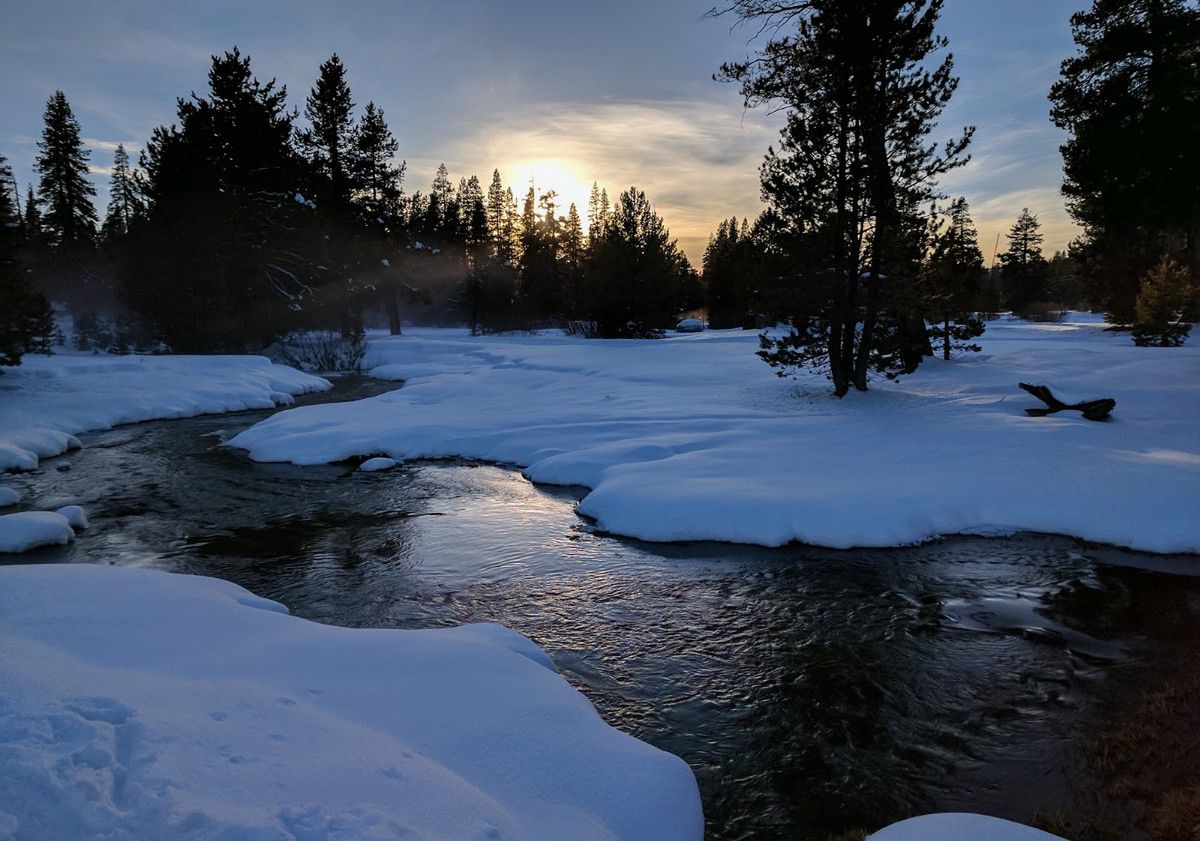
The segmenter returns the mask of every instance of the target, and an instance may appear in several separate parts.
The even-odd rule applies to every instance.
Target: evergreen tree
[[[125,238],[135,220],[142,213],[142,206],[134,176],[129,164],[129,158],[122,143],[118,145],[114,155],[114,160],[110,182],[110,197],[101,234],[104,241],[111,244]]]
[[[473,258],[482,256],[479,247],[490,243],[488,210],[481,184],[477,176],[472,175],[466,181],[461,193],[460,203],[463,221],[463,236],[467,245],[472,250]]]
[[[980,289],[980,282],[983,275],[983,256],[978,244],[978,236],[965,198],[960,197],[950,204],[948,226],[936,240],[925,274],[924,292],[927,308],[935,322],[931,338],[942,346],[943,359],[950,360],[953,349],[979,351],[980,347],[970,341],[984,332],[984,321],[973,311]]]
[[[320,237],[311,230],[314,217],[311,207],[295,198],[306,176],[301,161],[292,150],[293,115],[286,107],[286,89],[255,78],[248,59],[235,49],[212,61],[208,95],[178,101],[178,124],[156,129],[142,156],[148,205],[146,224],[137,226],[120,277],[124,298],[178,352],[259,350],[292,325],[311,291],[328,279],[312,254]]]
[[[559,229],[559,238],[560,274],[562,278],[564,304],[563,311],[569,318],[576,319],[582,315],[584,308],[583,291],[582,284],[584,267],[587,251],[581,218],[575,204],[570,203],[566,217],[560,220]]]
[[[1175,253],[1195,267],[1200,261],[1200,103],[1200,5],[1193,0],[1094,0],[1090,9],[1076,13],[1070,21],[1079,52],[1062,63],[1061,77],[1051,91],[1053,121],[1071,135],[1062,148],[1065,178],[1063,190],[1073,217],[1085,228],[1083,265],[1094,301],[1104,307],[1112,322],[1126,324],[1133,320],[1139,281],[1163,253]]]
[[[1001,275],[1005,296],[1005,304],[1013,312],[1019,314],[1025,311],[1030,304],[1048,302],[1048,266],[1041,249],[1044,239],[1037,216],[1025,208],[1010,230],[1008,237],[1009,245],[1007,250],[1000,255]]]
[[[47,103],[42,136],[38,143],[36,170],[40,176],[38,201],[43,209],[42,230],[51,245],[63,247],[88,246],[94,241],[97,214],[92,199],[97,192],[87,177],[89,153],[83,146],[78,123],[63,92],[57,90]]]
[[[18,252],[22,244],[22,230],[16,210],[16,194],[10,189],[11,171],[4,156],[0,156],[0,367],[19,365],[24,354],[30,352],[49,353],[54,327],[52,314],[44,297],[30,288],[21,268]]]
[[[517,213],[516,201],[512,190],[510,186],[504,191],[503,210],[500,232],[497,243],[497,258],[502,265],[515,267],[520,258],[520,218]]]
[[[728,10],[777,33],[755,60],[723,65],[722,77],[740,82],[747,105],[770,103],[784,106],[788,114],[779,149],[770,152],[762,170],[763,191],[773,214],[777,248],[789,254],[795,283],[791,334],[776,340],[764,338],[761,356],[783,374],[796,366],[811,365],[828,370],[838,397],[854,388],[865,391],[871,367],[892,376],[914,370],[931,347],[915,293],[922,254],[922,225],[914,209],[935,196],[937,177],[965,162],[971,129],[939,148],[927,139],[957,86],[951,56],[933,59],[947,44],[935,31],[943,0],[808,0],[795,4],[766,0],[735,0]]]
[[[42,237],[42,226],[41,217],[32,184],[28,185],[22,228],[27,242],[34,244],[40,244]]]
[[[620,195],[615,209],[595,240],[589,254],[588,281],[591,313],[602,337],[657,337],[677,319],[680,309],[680,286],[690,267],[663,222],[642,191],[632,187]]]
[[[598,182],[594,182],[590,192],[587,216],[588,228],[589,245],[599,233],[602,227],[600,215],[600,190]]]
[[[520,292],[530,317],[545,317],[561,315],[564,303],[563,286],[557,262],[558,239],[555,212],[555,192],[549,191],[536,200],[534,187],[530,186],[526,196],[521,219],[521,250],[519,264]],[[540,204],[544,214],[539,218],[536,210]]]
[[[445,163],[440,163],[433,182],[431,186],[429,207],[434,209],[429,219],[431,226],[431,230],[441,230],[445,224],[445,215],[452,202],[453,189]]]
[[[1136,320],[1133,331],[1134,342],[1140,346],[1176,347],[1184,343],[1191,329],[1191,323],[1200,316],[1200,290],[1193,273],[1185,266],[1166,256],[1142,281],[1136,303]]]
[[[506,207],[506,197],[499,170],[495,169],[493,173],[493,177],[487,192],[486,207],[488,231],[494,245],[498,251],[500,247]]]
[[[562,257],[565,263],[575,271],[582,265],[585,254],[585,243],[582,225],[582,221],[575,204],[570,203],[568,213],[561,225],[561,247]]]
[[[348,165],[349,177],[354,189],[354,197],[361,214],[370,223],[387,227],[401,212],[401,186],[406,168],[405,162],[394,164],[399,145],[385,121],[383,110],[368,101],[359,125],[352,137],[352,154]]]
[[[355,138],[353,119],[354,104],[346,78],[346,70],[336,52],[320,66],[317,82],[307,97],[304,113],[311,126],[297,134],[299,145],[322,178],[323,186],[319,198],[340,207],[348,203],[352,189],[347,158]]]
[[[756,279],[762,251],[752,235],[747,221],[743,220],[740,226],[736,217],[722,221],[706,246],[702,263],[706,307],[710,326],[717,328],[746,327],[751,315],[751,288]]]

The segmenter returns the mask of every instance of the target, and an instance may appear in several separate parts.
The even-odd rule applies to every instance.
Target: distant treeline
[[[530,329],[556,325],[598,336],[652,336],[673,325],[679,312],[703,305],[699,278],[642,191],[632,187],[610,200],[606,190],[594,185],[586,227],[574,204],[563,213],[553,189],[537,195],[531,186],[519,204],[496,170],[486,188],[475,175],[453,183],[443,164],[428,191],[403,192],[405,168],[382,110],[370,102],[358,113],[339,57],[325,61],[303,107],[304,127],[288,105],[286,89],[254,76],[249,58],[235,49],[212,60],[207,94],[178,100],[176,123],[155,130],[134,168],[123,146],[115,149],[108,211],[99,230],[79,126],[62,91],[48,101],[38,163],[40,182],[18,219],[14,180],[6,170],[4,191],[26,268],[53,299],[74,303],[79,341],[123,349],[164,347],[183,352],[258,350],[291,333],[325,328],[353,337],[373,314],[399,332],[407,314],[456,322],[466,319],[475,331]],[[105,330],[98,328],[94,302],[114,292]]]
[[[1067,251],[1046,259],[1038,218],[1026,208],[1014,222],[1004,250],[985,262],[966,199],[942,196],[938,179],[967,161],[972,128],[937,144],[931,137],[958,84],[938,23],[943,0],[800,0],[736,0],[724,11],[773,34],[759,55],[723,66],[718,76],[739,85],[748,106],[768,104],[787,115],[786,127],[760,168],[766,209],[756,220],[722,221],[705,250],[702,275],[693,270],[644,194],[632,187],[613,199],[596,184],[588,208],[561,208],[554,190],[517,197],[496,171],[486,186],[475,176],[454,181],[442,165],[428,190],[404,191],[406,168],[384,114],[373,102],[357,109],[339,57],[325,61],[300,113],[289,106],[285,88],[258,79],[238,49],[213,58],[207,92],[178,100],[176,122],[155,130],[134,166],[121,146],[114,153],[109,206],[100,228],[78,124],[62,91],[49,98],[37,163],[38,187],[23,198],[10,171],[3,169],[0,302],[9,357],[47,345],[52,324],[42,295],[72,304],[80,344],[196,351],[257,350],[301,330],[333,330],[353,338],[372,320],[396,331],[411,318],[469,324],[474,332],[555,327],[601,337],[658,335],[684,313],[703,309],[713,327],[792,325],[788,334],[764,340],[762,357],[785,373],[800,364],[827,370],[838,394],[865,387],[872,372],[893,376],[914,371],[927,356],[974,348],[987,316],[1005,309],[1032,318],[1055,318],[1067,307],[1098,307],[1142,344],[1180,344],[1197,309],[1196,275],[1200,241],[1200,7],[1185,0],[1100,0],[1070,20],[1080,52],[1066,61],[1051,93],[1053,121],[1071,135],[1063,149],[1067,205],[1085,232]],[[88,310],[107,295],[112,299],[102,318]]]

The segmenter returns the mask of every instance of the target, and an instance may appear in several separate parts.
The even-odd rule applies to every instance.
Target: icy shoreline
[[[130,423],[291,405],[295,395],[331,388],[328,381],[272,362],[262,356],[121,356],[64,354],[50,357],[27,355],[20,366],[0,372],[0,472],[36,469],[40,460],[80,446],[76,435]]]
[[[756,334],[731,330],[652,341],[593,341],[561,337],[467,337],[463,331],[433,330],[373,341],[367,360],[373,376],[406,380],[404,389],[353,403],[305,407],[276,414],[231,440],[257,460],[317,464],[368,456],[408,459],[458,457],[518,465],[531,481],[590,488],[578,509],[606,532],[658,542],[711,540],[776,546],[796,542],[838,548],[910,545],[952,534],[1049,533],[1148,552],[1200,553],[1200,432],[1193,420],[1200,393],[1198,348],[1141,349],[1089,318],[1063,324],[993,321],[978,357],[948,363],[932,359],[915,375],[836,402],[819,376],[780,381],[755,356]],[[1022,381],[1050,383],[1069,395],[1114,396],[1118,404],[1111,423],[1091,423],[1069,415],[1028,419],[1022,409],[1036,403],[1015,388]]]

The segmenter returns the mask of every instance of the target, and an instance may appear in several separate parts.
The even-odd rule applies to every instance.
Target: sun
[[[581,174],[582,167],[572,160],[557,158],[536,158],[515,161],[506,168],[511,175],[510,184],[517,201],[519,210],[529,187],[533,185],[537,199],[550,190],[556,191],[557,215],[565,216],[571,203],[575,204],[585,228],[587,224],[588,204],[593,182]]]

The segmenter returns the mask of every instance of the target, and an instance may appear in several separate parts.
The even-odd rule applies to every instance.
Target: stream
[[[341,626],[412,628],[490,621],[508,625],[539,643],[610,724],[686,759],[699,779],[710,839],[827,839],[929,811],[975,811],[1027,822],[1038,812],[1088,817],[1096,798],[1078,746],[1106,708],[1193,651],[1200,617],[1200,559],[1152,557],[1050,536],[958,537],[901,549],[837,551],[800,546],[772,549],[720,544],[650,544],[603,535],[574,511],[583,490],[534,486],[509,467],[453,461],[413,463],[372,475],[343,466],[258,465],[220,443],[271,412],[250,412],[138,424],[83,436],[84,447],[10,480],[31,507],[85,506],[93,526],[69,547],[41,550],[5,562],[115,563],[222,577],[284,604],[298,616]],[[397,385],[346,377],[333,390],[298,402],[359,399]]]

